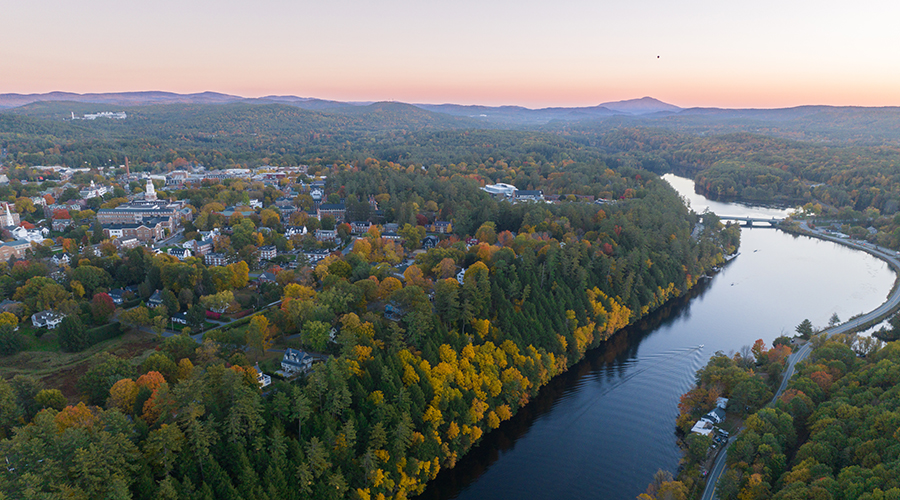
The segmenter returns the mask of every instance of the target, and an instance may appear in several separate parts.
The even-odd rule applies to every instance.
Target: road
[[[881,321],[900,307],[900,287],[895,283],[894,288],[884,303],[872,311],[842,324],[831,327],[822,332],[826,337],[849,332],[866,323]],[[820,238],[862,250],[888,263],[896,273],[900,276],[900,259],[895,251],[883,248],[873,244],[834,237],[822,231],[809,228],[805,220],[800,225],[805,232]],[[715,496],[715,488],[718,480],[725,467],[725,459],[728,448],[737,436],[737,432],[721,450],[710,473],[701,500],[713,500]],[[771,404],[774,404],[786,388],[795,371],[796,364],[806,359],[812,351],[812,344],[808,342],[790,356],[785,370],[782,382],[774,396]]]

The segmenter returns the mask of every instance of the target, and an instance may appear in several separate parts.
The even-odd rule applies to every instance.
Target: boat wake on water
[[[574,425],[607,394],[621,387],[634,378],[650,371],[671,370],[673,363],[677,361],[692,357],[696,358],[690,364],[692,371],[700,362],[700,354],[705,344],[701,344],[697,347],[694,347],[650,355],[640,359],[629,360],[631,366],[644,362],[645,366],[629,373],[609,384],[593,396],[590,401],[586,403],[582,409],[578,410],[574,418],[560,431],[566,431]]]

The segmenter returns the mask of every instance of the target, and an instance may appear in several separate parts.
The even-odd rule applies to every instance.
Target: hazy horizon
[[[900,107],[900,104],[894,105],[870,105],[809,103],[783,106],[750,106],[744,107],[710,106],[703,105],[695,106],[683,106],[676,102],[670,102],[651,96],[632,97],[614,101],[608,101],[576,105],[551,104],[539,106],[532,106],[516,103],[487,104],[478,102],[466,103],[446,101],[422,102],[417,102],[397,100],[376,100],[370,99],[348,100],[330,99],[317,96],[308,96],[292,94],[276,94],[242,95],[211,90],[203,90],[195,92],[178,92],[167,90],[155,89],[151,90],[117,90],[105,92],[76,92],[64,90],[53,90],[45,92],[2,92],[0,95],[15,95],[26,96],[59,93],[75,94],[83,96],[90,95],[145,93],[170,93],[184,96],[208,93],[228,96],[243,99],[253,99],[293,97],[304,99],[331,101],[357,105],[365,105],[383,102],[391,102],[407,104],[432,106],[447,105],[496,107],[516,107],[534,110],[549,108],[574,108],[600,106],[608,104],[639,100],[649,98],[684,109],[700,108],[733,110],[751,109],[766,110],[787,109],[806,106],[857,107],[872,108]]]
[[[776,108],[806,105],[883,106],[900,105],[900,54],[896,52],[893,21],[900,16],[900,2],[872,1],[853,4],[831,0],[805,5],[768,0],[750,5],[697,0],[674,3],[648,0],[629,3],[570,0],[559,3],[462,0],[450,6],[406,0],[311,2],[275,0],[252,5],[231,0],[184,2],[169,0],[143,4],[96,0],[75,3],[38,0],[12,3],[6,9],[10,22],[0,33],[0,55],[5,63],[0,93],[43,93],[61,89],[78,93],[99,93],[157,89],[180,93],[199,93],[208,89],[241,96],[294,95],[341,101],[388,101],[522,106],[530,108],[587,106],[648,96],[683,107]]]

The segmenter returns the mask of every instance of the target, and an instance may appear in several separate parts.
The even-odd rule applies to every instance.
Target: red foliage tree
[[[92,313],[96,322],[99,324],[105,323],[115,310],[115,304],[112,298],[106,293],[96,293],[92,300]]]

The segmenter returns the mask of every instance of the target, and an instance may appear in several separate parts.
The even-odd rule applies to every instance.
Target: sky
[[[874,106],[900,106],[900,3],[895,0],[758,0],[751,2],[696,0],[458,0],[454,1],[368,0],[154,0],[6,1],[0,36],[0,93],[167,91],[182,93],[213,91],[249,97],[291,95],[346,101],[392,100],[415,103],[444,103],[527,106],[584,106],[648,96],[683,107],[775,108],[811,104]]]

